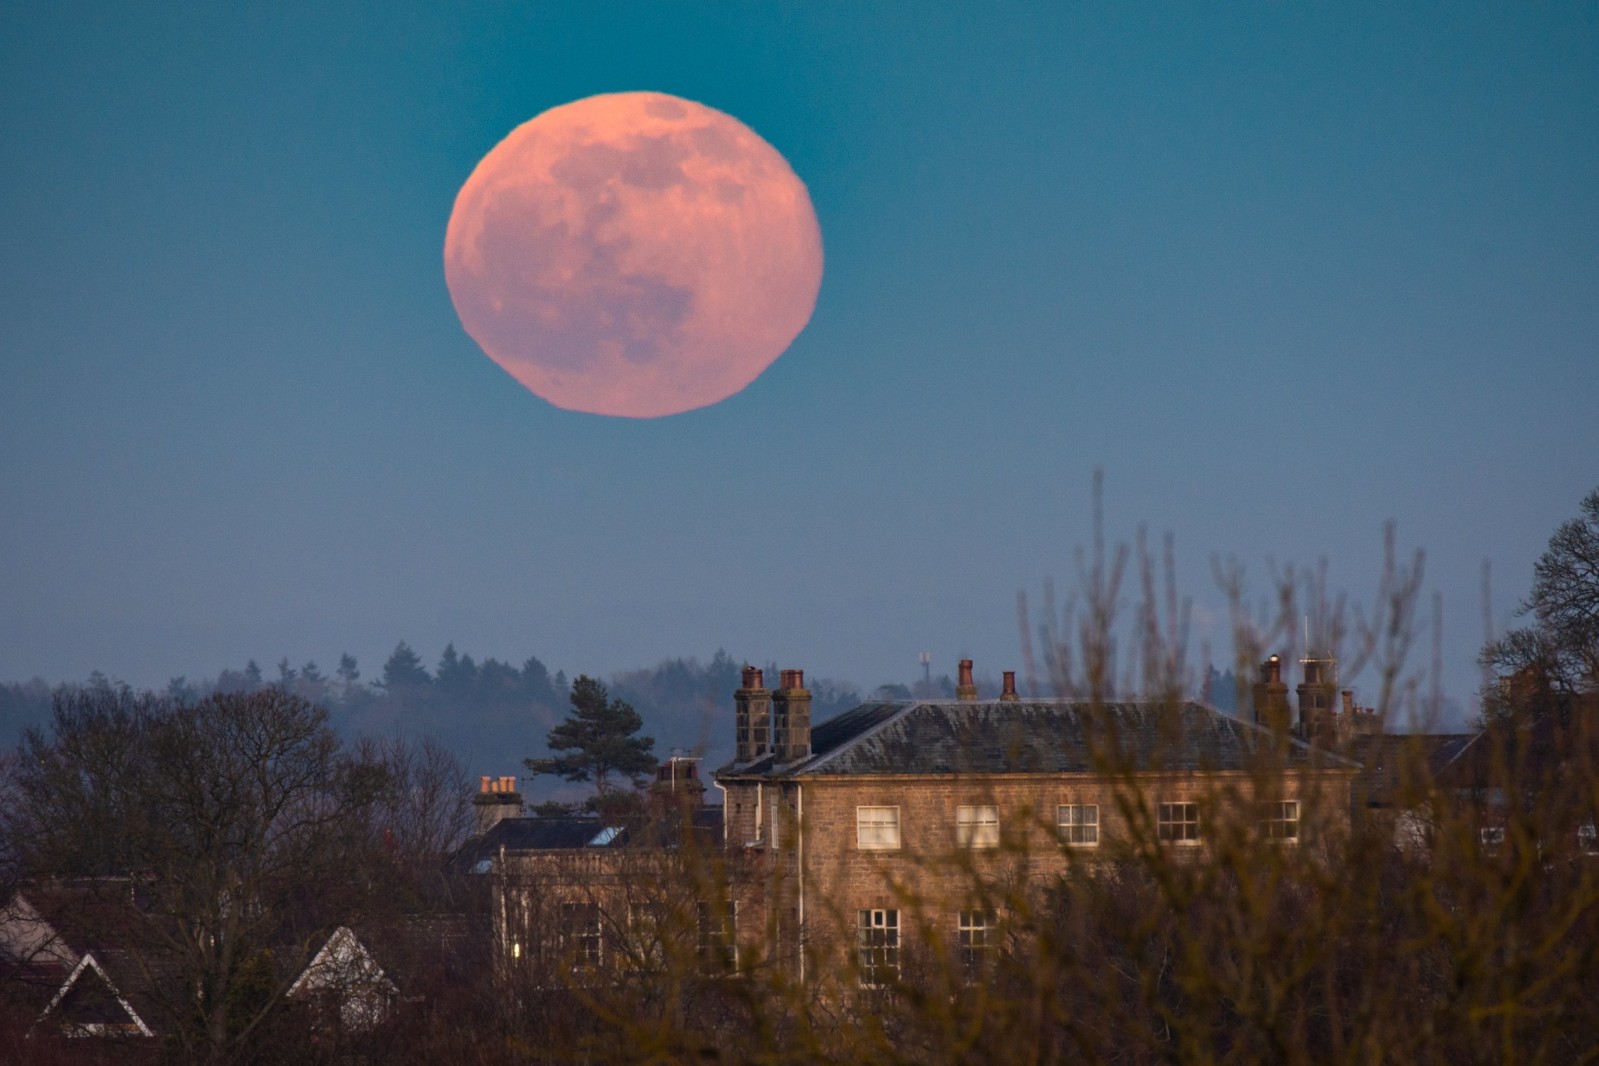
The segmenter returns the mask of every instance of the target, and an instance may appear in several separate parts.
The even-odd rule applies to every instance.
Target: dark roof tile
[[[1064,700],[1000,701],[947,701],[864,704],[812,729],[812,758],[796,765],[775,769],[769,756],[747,767],[727,766],[717,773],[732,776],[785,776],[907,774],[1082,773],[1109,770],[1158,771],[1247,770],[1275,741],[1265,729],[1191,700],[1177,705],[1142,702],[1090,703]],[[1284,752],[1289,765],[1355,768],[1353,763],[1290,738]]]

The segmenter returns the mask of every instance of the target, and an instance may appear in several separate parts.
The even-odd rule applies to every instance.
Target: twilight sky
[[[964,653],[990,674],[1020,664],[1014,595],[1074,576],[1073,548],[1089,536],[1091,472],[1103,468],[1109,535],[1172,532],[1201,637],[1226,645],[1209,559],[1235,555],[1263,593],[1271,563],[1328,561],[1331,586],[1367,602],[1376,586],[1384,521],[1397,521],[1400,547],[1427,551],[1427,588],[1442,595],[1444,686],[1468,702],[1483,630],[1480,566],[1491,559],[1493,618],[1506,625],[1550,533],[1599,481],[1599,17],[1593,5],[979,5],[663,4],[580,3],[530,4],[9,4],[0,19],[0,679],[79,679],[95,668],[141,685],[284,656],[329,668],[348,649],[371,677],[400,637],[433,663],[447,640],[470,652],[594,673],[717,649],[867,686],[914,677],[922,648],[946,671]],[[443,280],[443,234],[456,193],[481,157],[521,121],[590,93],[648,89],[694,99],[739,118],[779,150],[810,189],[827,261],[814,318],[789,351],[741,394],[686,415],[642,422],[562,411],[528,394],[462,332]]]

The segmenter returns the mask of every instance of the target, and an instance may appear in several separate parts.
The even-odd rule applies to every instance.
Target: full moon
[[[517,127],[479,163],[458,194],[445,237],[445,279],[462,325],[485,353],[533,393],[564,409],[641,419],[675,414],[716,403],[743,389],[784,352],[810,318],[821,283],[822,255],[819,227],[806,188],[777,150],[737,119],[698,103],[655,92],[598,95],[554,108]]]

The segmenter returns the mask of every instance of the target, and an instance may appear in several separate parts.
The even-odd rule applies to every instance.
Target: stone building
[[[696,760],[674,757],[661,764],[646,810],[617,820],[583,815],[524,817],[515,777],[484,777],[474,802],[479,832],[459,860],[487,881],[499,963],[504,978],[535,987],[559,987],[611,981],[689,961],[705,972],[726,972],[736,963],[733,931],[737,908],[731,896],[729,865],[722,851],[722,810],[705,804]]]
[[[735,699],[736,759],[713,774],[724,795],[725,850],[759,859],[733,891],[740,904],[741,941],[808,981],[838,979],[870,986],[894,978],[908,952],[959,954],[968,964],[997,942],[1005,917],[996,901],[1019,886],[1042,888],[1079,867],[1088,870],[1151,848],[1197,854],[1225,839],[1272,847],[1304,847],[1349,828],[1350,792],[1358,765],[1300,739],[1265,706],[1266,724],[1235,719],[1199,702],[1091,702],[1020,698],[1009,672],[998,700],[978,700],[970,660],[963,660],[956,699],[868,703],[814,726],[801,670],[783,670],[776,690],[764,688],[762,671],[747,667]]]

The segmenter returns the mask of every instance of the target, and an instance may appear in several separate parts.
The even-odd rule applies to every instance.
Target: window
[[[984,968],[998,946],[996,916],[993,911],[979,910],[962,910],[958,916],[958,943],[962,962],[969,976],[978,973]]]
[[[1299,813],[1297,801],[1270,801],[1257,804],[1257,815],[1261,833],[1266,839],[1285,841],[1297,841],[1299,832]]]
[[[670,937],[670,925],[668,909],[664,904],[657,902],[636,903],[630,908],[629,921],[634,961],[639,968],[648,971],[658,971],[664,967],[666,959],[666,946]]]
[[[997,806],[958,806],[957,811],[957,844],[962,847],[977,848],[993,848],[999,845],[999,824]]]
[[[584,966],[600,966],[603,956],[603,931],[599,907],[592,903],[564,903],[561,908],[561,944],[564,954],[576,964]]]
[[[1579,826],[1577,833],[1578,850],[1584,855],[1599,855],[1599,832],[1596,832],[1596,825],[1592,821]]]
[[[1487,854],[1497,854],[1504,840],[1504,829],[1500,827],[1482,827],[1479,831],[1479,838],[1482,851]]]
[[[701,901],[698,905],[698,958],[702,972],[717,973],[737,970],[736,926],[737,902],[729,902],[714,906]]]
[[[857,834],[858,848],[865,850],[880,850],[899,849],[900,843],[899,807],[873,807],[857,807]]]
[[[1086,805],[1061,805],[1057,807],[1057,826],[1063,842],[1069,846],[1094,847],[1099,844],[1099,813],[1098,806],[1094,804]]]
[[[864,909],[859,911],[858,956],[862,986],[876,987],[896,979],[899,974],[899,913],[897,909]]]
[[[1159,841],[1187,845],[1197,845],[1200,840],[1199,807],[1197,803],[1190,802],[1158,803],[1158,837]]]

